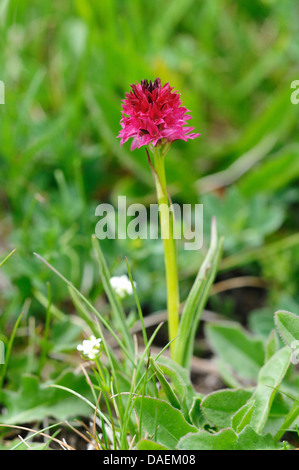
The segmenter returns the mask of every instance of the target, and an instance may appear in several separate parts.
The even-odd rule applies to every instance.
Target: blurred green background
[[[91,248],[91,236],[96,226],[95,207],[102,202],[116,203],[118,195],[126,195],[129,202],[155,203],[154,187],[144,148],[131,152],[129,142],[121,149],[118,138],[121,103],[131,84],[144,79],[160,78],[181,92],[183,102],[192,112],[192,124],[201,137],[193,141],[174,143],[166,161],[168,181],[174,203],[204,203],[205,233],[208,242],[211,216],[216,215],[220,234],[225,236],[225,250],[216,282],[243,276],[248,277],[248,285],[210,296],[209,307],[219,313],[242,320],[251,312],[249,319],[252,329],[262,333],[270,329],[276,307],[299,312],[299,133],[299,106],[291,104],[291,82],[299,78],[298,3],[291,0],[243,0],[239,2],[227,0],[151,0],[69,0],[48,2],[16,0],[0,0],[0,78],[6,85],[6,104],[0,106],[0,259],[4,258],[13,248],[18,250],[0,271],[0,331],[5,332],[23,309],[30,316],[44,319],[45,310],[42,304],[47,295],[47,280],[51,286],[53,302],[63,314],[74,311],[63,283],[33,256],[33,252],[39,253],[105,311],[102,289]],[[112,274],[126,273],[124,257],[128,257],[146,314],[165,307],[165,287],[161,245],[159,241],[140,240],[108,241],[101,244]],[[179,245],[179,257],[182,300],[186,296],[198,269],[204,252],[186,252]],[[132,300],[126,299],[128,310]]]

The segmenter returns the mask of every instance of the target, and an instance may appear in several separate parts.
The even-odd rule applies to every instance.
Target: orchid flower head
[[[174,140],[184,140],[193,139],[201,135],[193,132],[194,128],[186,125],[188,120],[192,119],[187,108],[182,105],[179,92],[173,91],[168,82],[162,87],[160,78],[156,78],[154,82],[146,80],[131,85],[132,90],[126,94],[126,98],[122,102],[122,118],[120,122],[122,128],[118,136],[121,140],[121,146],[132,137],[131,150],[150,144],[155,147],[159,145],[171,144]]]

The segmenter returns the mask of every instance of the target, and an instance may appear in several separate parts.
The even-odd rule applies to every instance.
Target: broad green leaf
[[[1,401],[7,412],[1,418],[2,424],[20,424],[35,421],[41,421],[47,417],[51,417],[59,420],[63,420],[76,416],[89,416],[91,411],[89,406],[81,400],[64,391],[49,387],[50,383],[40,385],[38,377],[32,376],[25,376],[22,377],[22,384],[19,391],[4,390],[0,393]],[[84,376],[78,376],[70,372],[65,372],[55,383],[60,385],[64,385],[76,391],[85,397],[90,397],[90,388]]]
[[[167,447],[164,446],[155,442],[148,440],[144,439],[146,440],[143,440],[139,441],[136,447],[137,450],[168,450]]]
[[[237,436],[235,432],[231,429],[225,429],[221,431],[213,434],[205,431],[200,431],[194,434],[189,434],[181,439],[177,447],[180,450],[234,450],[237,440]]]
[[[250,426],[246,426],[240,434],[236,434],[232,429],[225,429],[213,434],[205,431],[201,431],[195,434],[189,434],[181,439],[178,445],[178,450],[277,450],[281,448],[281,445],[277,444],[270,434],[264,435],[257,434]]]
[[[154,441],[171,449],[175,448],[180,438],[189,433],[197,432],[197,428],[188,423],[181,412],[166,402],[155,398],[147,397],[143,398],[139,397],[135,399],[135,410],[139,416],[142,408],[142,425],[143,429]]]
[[[284,342],[289,346],[293,345],[297,340],[299,343],[299,316],[289,312],[285,311],[277,311],[275,314],[275,320],[277,328]],[[298,342],[297,346],[299,345]]]
[[[240,389],[232,390],[220,390],[207,395],[203,400],[201,404],[201,409],[208,421],[218,428],[222,429],[230,427],[232,418],[237,411],[245,405],[252,395],[252,392]]]
[[[248,334],[239,324],[235,323],[222,322],[224,323],[207,324],[206,329],[206,336],[214,352],[224,361],[243,379],[251,379],[256,380],[261,366],[264,364],[264,346],[262,341]]]
[[[291,356],[291,351],[289,347],[285,347],[272,356],[270,360],[261,368],[258,378],[258,383],[255,391],[250,401],[255,402],[251,423],[252,428],[257,432],[262,432],[265,426],[274,397],[278,387],[282,381],[289,367]]]
[[[236,441],[235,450],[276,450],[281,449],[282,446],[276,442],[270,434],[262,435],[255,432],[250,426],[246,426],[240,434],[239,433]]]
[[[226,384],[229,388],[238,388],[242,387],[242,383],[241,382],[236,376],[236,374],[227,363],[221,360],[220,358],[216,357],[214,360],[215,365],[216,365],[220,375],[221,379],[225,385]]]

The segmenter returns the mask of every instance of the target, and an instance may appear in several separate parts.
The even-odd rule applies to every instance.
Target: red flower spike
[[[139,83],[131,85],[132,91],[126,94],[126,99],[122,100],[122,118],[120,122],[122,128],[118,136],[121,140],[121,146],[129,139],[133,138],[131,146],[131,150],[150,144],[154,146],[170,143],[176,140],[184,140],[193,139],[201,135],[200,134],[192,133],[193,127],[186,126],[186,121],[193,118],[187,112],[191,112],[182,105],[179,92],[173,92],[168,82],[161,88],[161,80],[158,77],[154,82],[146,80],[142,80],[140,85]]]

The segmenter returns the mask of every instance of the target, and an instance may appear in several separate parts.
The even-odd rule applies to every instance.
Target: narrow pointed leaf
[[[275,314],[275,320],[277,328],[283,340],[287,345],[291,346],[294,341],[299,341],[299,316],[289,312],[285,311],[277,311]]]
[[[196,334],[201,317],[203,309],[208,298],[210,289],[215,277],[222,252],[222,248],[223,240],[218,241],[215,218],[213,221],[210,247],[203,263],[199,271],[185,304],[181,318],[178,333],[178,338],[175,345],[174,359],[181,365],[187,369],[189,368],[194,346],[194,342]]]

